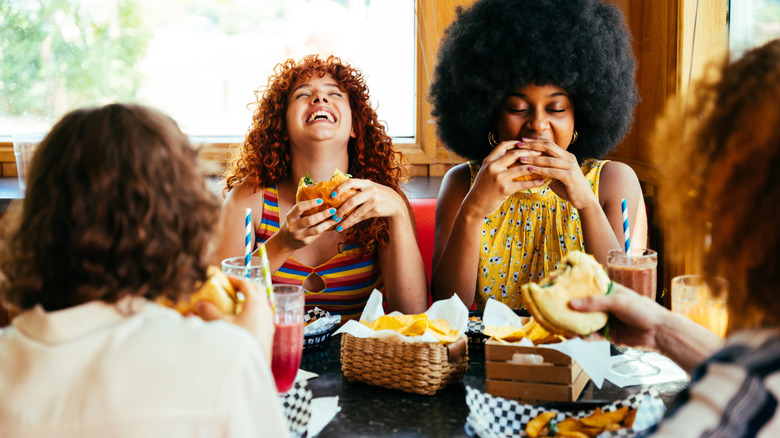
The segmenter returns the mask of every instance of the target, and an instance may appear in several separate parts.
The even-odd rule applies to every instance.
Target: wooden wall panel
[[[624,0],[609,0],[622,9],[633,38],[632,42],[637,65],[637,74],[636,79],[641,100],[635,111],[635,120],[632,129],[613,154],[613,158],[620,158],[642,162],[650,162],[646,141],[654,126],[656,118],[662,114],[667,97],[675,93],[678,57],[676,48],[677,44],[677,9],[673,0],[636,1]]]

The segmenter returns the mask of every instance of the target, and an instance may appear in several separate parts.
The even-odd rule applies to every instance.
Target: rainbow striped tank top
[[[343,251],[321,265],[312,267],[303,264],[290,257],[272,276],[273,283],[302,285],[309,275],[320,275],[326,287],[319,292],[305,291],[306,310],[317,307],[333,314],[342,316],[342,324],[349,319],[358,319],[371,293],[375,288],[383,292],[383,282],[380,274],[375,243],[364,254],[360,245],[350,244],[344,247]],[[264,200],[260,226],[256,231],[256,246],[268,240],[280,228],[278,197],[278,191],[275,186],[271,186],[262,191]]]

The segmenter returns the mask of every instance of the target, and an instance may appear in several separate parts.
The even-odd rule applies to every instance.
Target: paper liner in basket
[[[469,408],[468,423],[480,438],[490,438],[526,436],[525,429],[528,422],[540,414],[549,410],[541,406],[525,404],[484,393],[467,385],[467,392],[466,401]],[[601,433],[598,438],[630,437],[658,422],[665,412],[665,406],[658,396],[657,391],[651,387],[643,389],[639,392],[627,398],[601,407],[602,411],[607,412],[614,411],[624,406],[637,409],[633,428]],[[567,417],[579,418],[592,414],[593,409],[577,411],[559,411],[556,420],[561,421]]]
[[[309,336],[325,332],[335,325],[341,323],[341,315],[330,315],[330,313],[322,309],[316,307],[304,313],[304,335]]]
[[[457,294],[448,299],[434,302],[429,309],[425,312],[431,320],[438,319],[445,319],[449,324],[450,328],[457,331],[458,335],[465,333],[468,321],[468,309],[457,296]],[[418,336],[404,336],[393,330],[380,330],[376,331],[357,321],[351,319],[333,334],[346,333],[359,338],[391,338],[405,342],[440,342],[437,338],[428,333]],[[369,298],[360,319],[369,323],[384,315],[381,292],[375,289]],[[397,314],[393,312],[389,315]]]

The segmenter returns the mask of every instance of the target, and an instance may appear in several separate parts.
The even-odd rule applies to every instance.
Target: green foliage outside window
[[[89,4],[80,0],[43,0],[36,2],[25,0],[5,0],[0,3],[0,100],[4,105],[0,112],[15,115],[22,114],[47,117],[81,106],[120,101],[133,100],[140,84],[140,75],[134,67],[145,54],[151,34],[143,25],[140,4],[130,0],[117,0],[107,8],[105,2]]]

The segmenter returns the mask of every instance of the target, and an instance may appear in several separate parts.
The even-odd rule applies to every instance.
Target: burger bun
[[[568,304],[571,299],[607,294],[611,286],[611,282],[603,268],[591,255],[578,251],[571,251],[560,263],[558,268],[538,284],[532,282],[522,286],[522,298],[524,305],[538,323],[552,333],[568,337],[586,336],[604,327],[608,319],[606,312],[581,312],[571,309]]]
[[[332,208],[337,209],[348,199],[355,194],[357,190],[351,189],[334,198],[331,195],[339,185],[349,180],[349,177],[338,169],[335,169],[334,173],[330,180],[326,181],[322,181],[312,185],[306,183],[305,178],[300,179],[296,194],[296,203],[317,198],[322,199],[323,203],[303,213],[303,216],[308,216]],[[345,213],[344,217],[349,215]]]
[[[168,307],[171,307],[183,315],[188,315],[196,312],[195,307],[196,303],[203,300],[210,302],[223,314],[228,315],[233,315],[240,312],[240,303],[234,288],[226,274],[222,273],[220,269],[215,266],[209,266],[207,273],[208,277],[201,287],[195,292],[186,297],[182,297],[178,302],[174,303],[164,297],[158,298],[157,302]]]

